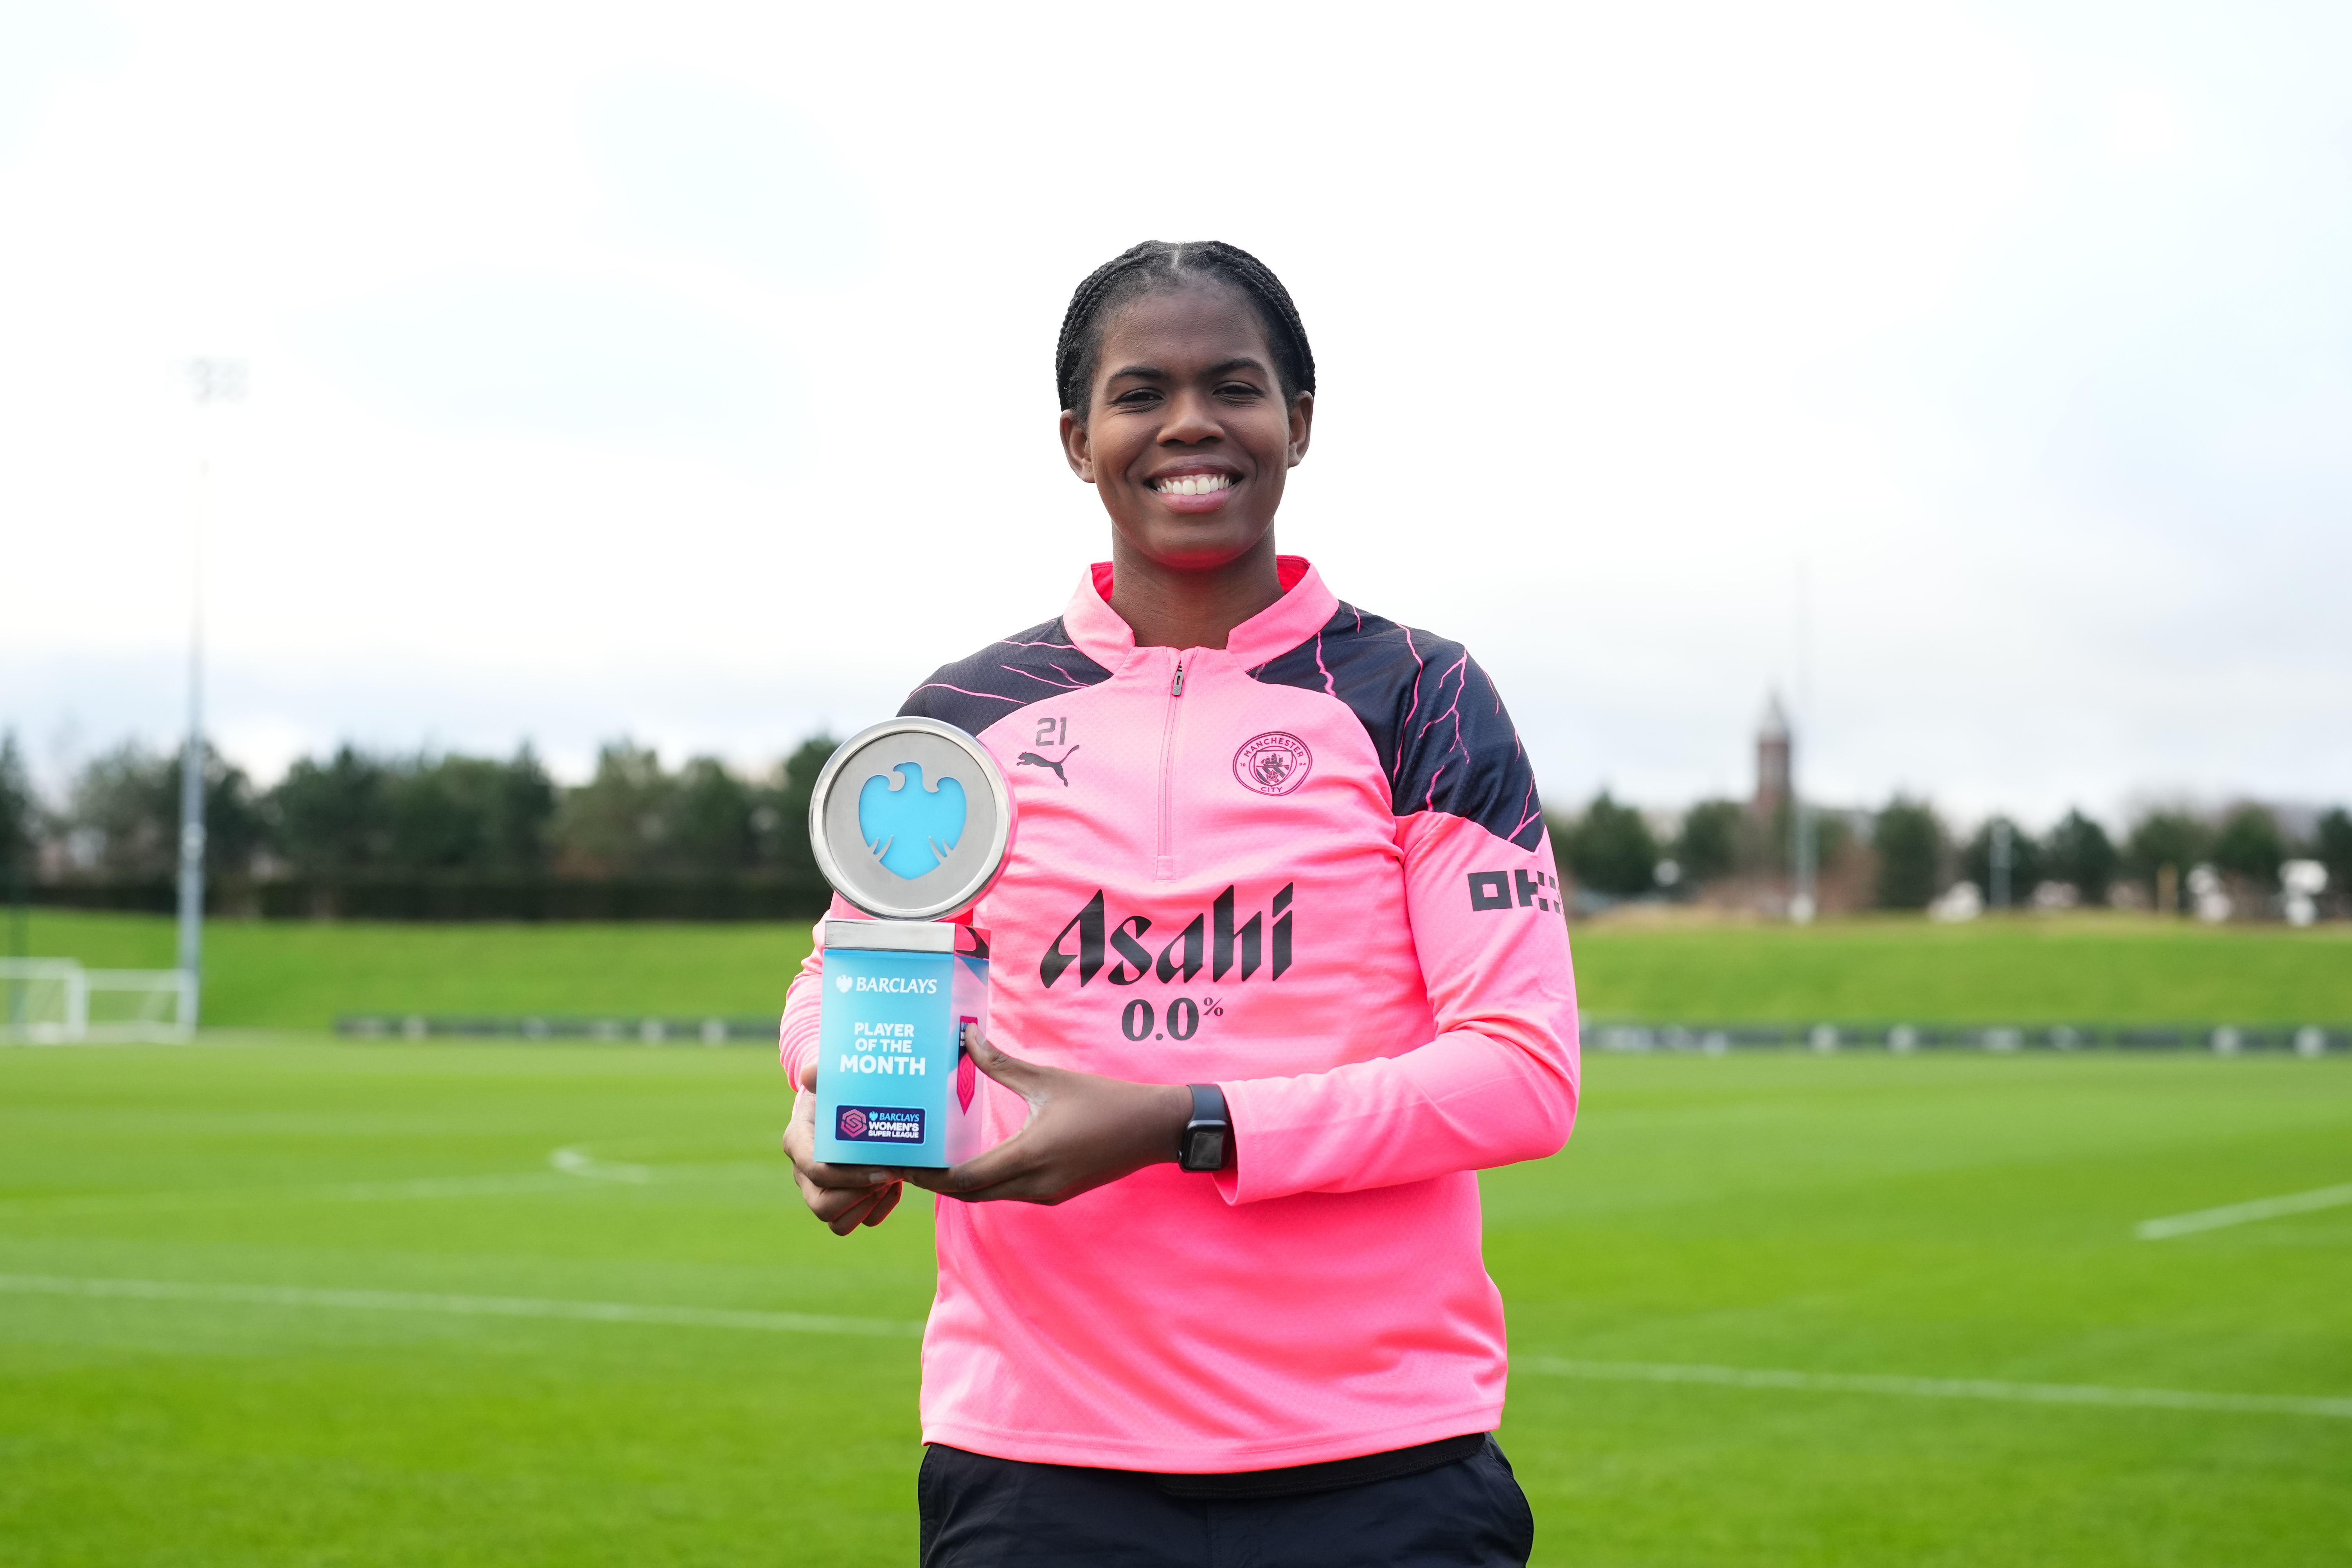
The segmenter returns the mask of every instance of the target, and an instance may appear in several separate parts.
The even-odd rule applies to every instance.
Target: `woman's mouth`
[[[1232,475],[1223,473],[1172,475],[1154,481],[1151,488],[1161,496],[1204,496],[1231,489],[1235,481]]]

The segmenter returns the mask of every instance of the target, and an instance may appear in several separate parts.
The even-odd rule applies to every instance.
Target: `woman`
[[[1501,1300],[1482,1266],[1476,1170],[1554,1153],[1572,1125],[1579,1080],[1573,981],[1554,864],[1528,764],[1492,685],[1460,647],[1339,603],[1304,559],[1276,554],[1274,524],[1286,474],[1307,452],[1314,406],[1314,360],[1288,292],[1257,259],[1225,244],[1138,245],[1085,280],[1066,315],[1055,364],[1066,457],[1109,512],[1112,558],[1087,573],[1064,614],[939,671],[901,710],[958,724],[989,745],[1016,790],[1021,831],[1002,880],[971,916],[992,942],[993,1043],[976,1039],[991,1149],[944,1173],[828,1166],[814,1160],[813,1097],[803,1094],[786,1143],[806,1201],[839,1235],[885,1219],[908,1181],[937,1191],[940,1285],[924,1346],[924,1563],[1523,1563],[1534,1527],[1494,1440],[1508,1369]],[[782,1054],[797,1085],[815,1086],[815,959],[791,990]],[[1430,489],[1447,458],[1421,449],[1398,458],[1399,479]]]

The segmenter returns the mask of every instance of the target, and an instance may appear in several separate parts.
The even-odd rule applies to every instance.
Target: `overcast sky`
[[[1222,237],[1265,258],[1297,297],[1321,366],[1317,438],[1278,524],[1344,598],[1467,642],[1500,683],[1556,807],[1601,787],[1659,806],[1749,788],[1753,721],[1775,686],[1798,704],[1809,792],[1838,803],[1925,792],[1954,814],[2123,810],[2152,795],[2329,801],[2352,794],[2352,7],[2257,5],[1012,6],[0,4],[0,712],[47,779],[128,733],[164,741],[180,722],[198,453],[216,474],[205,562],[211,714],[219,742],[263,779],[337,740],[507,752],[526,738],[571,776],[612,736],[761,763],[820,724],[842,733],[886,715],[934,665],[1056,612],[1108,530],[1055,444],[1052,339],[1075,281],[1135,239]],[[183,370],[192,354],[247,360],[248,399],[199,412]]]

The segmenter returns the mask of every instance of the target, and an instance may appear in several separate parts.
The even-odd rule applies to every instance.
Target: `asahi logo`
[[[1213,981],[1223,981],[1234,968],[1244,982],[1264,966],[1269,979],[1277,979],[1292,965],[1294,884],[1287,884],[1273,896],[1269,911],[1252,911],[1245,921],[1236,924],[1236,888],[1230,886],[1218,895],[1208,912],[1197,914],[1155,950],[1144,941],[1155,925],[1147,916],[1130,915],[1113,921],[1100,889],[1059,932],[1040,963],[1040,981],[1049,988],[1075,963],[1081,988],[1100,974],[1115,984],[1129,985],[1150,976],[1162,982],[1192,982],[1206,966]]]

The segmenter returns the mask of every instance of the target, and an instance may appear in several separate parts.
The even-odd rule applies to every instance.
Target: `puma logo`
[[[1069,783],[1063,766],[1080,747],[1072,745],[1061,760],[1051,760],[1035,752],[1021,752],[1016,758],[1016,765],[1032,765],[1051,770],[1066,788]]]

